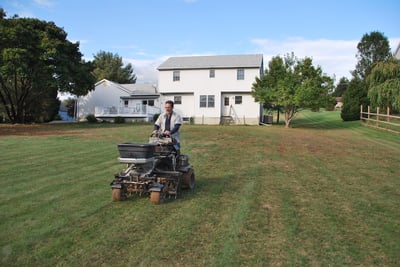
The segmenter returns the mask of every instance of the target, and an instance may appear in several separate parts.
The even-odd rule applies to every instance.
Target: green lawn
[[[147,197],[134,197],[124,202],[112,202],[110,184],[114,174],[125,166],[117,162],[118,152],[115,144],[126,141],[147,142],[152,125],[78,124],[23,127],[16,126],[16,132],[0,125],[0,132],[9,134],[0,138],[0,266],[233,266],[358,266],[400,266],[400,135],[361,126],[359,122],[341,122],[339,112],[304,112],[293,121],[293,128],[287,130],[282,126],[206,126],[184,125],[181,130],[183,152],[189,155],[196,172],[197,185],[194,191],[185,193],[175,200],[159,205],[152,205]]]

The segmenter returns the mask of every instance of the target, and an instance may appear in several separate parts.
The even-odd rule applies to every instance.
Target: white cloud
[[[55,5],[55,2],[52,0],[34,0],[34,3],[39,6],[44,7],[51,7]]]
[[[165,59],[164,57],[162,58],[146,60],[141,60],[125,58],[123,60],[125,64],[130,63],[132,64],[135,73],[137,77],[137,83],[154,83],[156,84],[158,80],[158,73],[157,68]]]
[[[251,42],[259,46],[264,55],[265,67],[266,67],[271,58],[278,55],[283,56],[289,53],[293,52],[297,58],[312,57],[314,65],[320,65],[324,73],[328,74],[330,76],[336,75],[337,80],[344,76],[350,78],[350,71],[355,68],[356,60],[355,56],[357,51],[356,47],[359,40],[330,40],[326,39],[310,40],[302,38],[290,38],[283,40],[255,39]]]
[[[259,47],[264,55],[265,67],[273,56],[279,55],[281,56],[293,52],[297,58],[312,57],[314,65],[320,65],[324,73],[328,74],[330,76],[336,75],[336,82],[343,76],[351,78],[350,71],[354,70],[357,62],[356,56],[357,50],[357,45],[360,40],[338,40],[322,39],[310,40],[298,37],[294,38],[288,38],[284,40],[256,39],[251,40],[251,42]],[[400,38],[393,38],[388,40],[393,52],[400,41]]]

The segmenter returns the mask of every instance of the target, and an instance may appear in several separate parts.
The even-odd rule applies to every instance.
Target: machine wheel
[[[185,189],[190,189],[190,190],[194,189],[195,185],[195,174],[193,170],[184,175],[182,182],[182,188]]]
[[[117,188],[113,188],[112,191],[112,197],[113,201],[121,201],[122,199],[121,193],[121,189]]]
[[[162,203],[162,197],[161,192],[157,191],[152,191],[150,194],[150,202],[153,204],[158,204]]]

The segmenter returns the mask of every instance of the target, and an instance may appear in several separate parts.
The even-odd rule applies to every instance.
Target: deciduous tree
[[[10,121],[14,123],[22,123],[34,121],[49,121],[57,114],[59,103],[57,96],[58,91],[67,92],[77,95],[83,95],[93,88],[94,80],[90,74],[92,66],[82,60],[82,55],[79,50],[79,43],[73,43],[67,40],[67,33],[53,23],[30,18],[19,18],[15,16],[9,19],[4,18],[0,20],[0,102],[3,106]]]
[[[100,51],[94,57],[94,62],[93,60],[94,67],[93,74],[98,82],[99,80],[105,79],[119,83],[123,84],[132,83],[136,83],[136,76],[133,72],[133,66],[129,63],[124,68],[123,64],[122,59],[118,54],[114,54],[110,52]]]
[[[391,110],[400,111],[400,61],[394,58],[386,62],[379,62],[374,65],[370,73],[367,77],[368,91],[368,97],[369,97],[371,106],[375,108],[377,107],[384,108],[382,109],[389,107]]]
[[[357,76],[362,79],[365,79],[369,74],[371,70],[374,63],[382,61],[386,61],[390,59],[391,55],[389,42],[382,32],[374,31],[368,34],[364,34],[361,40],[357,46],[358,51],[356,56],[358,61],[356,65],[356,68],[352,76]]]
[[[358,51],[356,56],[358,60],[355,70],[352,73],[353,77],[343,97],[343,103],[344,105],[341,111],[341,118],[346,121],[359,119],[360,105],[366,106],[370,104],[368,97],[368,86],[365,78],[369,75],[374,64],[387,61],[391,57],[389,41],[381,32],[375,31],[368,34],[364,34],[357,46]]]
[[[316,109],[325,103],[328,93],[333,87],[333,80],[329,77],[323,74],[320,66],[313,66],[311,57],[298,60],[293,53],[287,55],[283,58],[278,56],[272,58],[262,78],[257,78],[252,88],[252,93],[256,101],[266,104],[271,104],[279,106],[283,109],[285,120],[285,126],[289,127],[292,120],[301,108],[311,108]]]
[[[345,77],[342,77],[339,81],[339,83],[337,84],[333,93],[332,96],[336,97],[340,97],[343,96],[347,89],[349,84],[349,79]]]

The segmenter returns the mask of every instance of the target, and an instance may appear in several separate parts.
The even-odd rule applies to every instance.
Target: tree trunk
[[[297,113],[297,107],[292,105],[288,106],[287,106],[283,109],[285,109],[285,128],[290,128],[291,121],[296,113]]]

